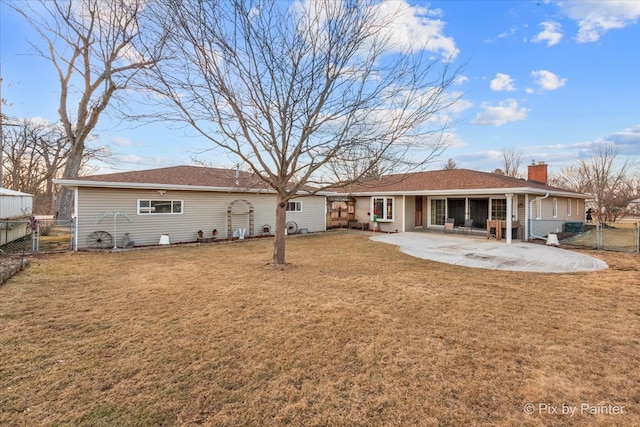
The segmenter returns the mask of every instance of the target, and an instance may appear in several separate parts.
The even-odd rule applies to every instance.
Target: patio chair
[[[447,218],[446,222],[444,225],[444,231],[445,233],[448,231],[453,231],[454,229],[455,222],[455,218]]]
[[[458,227],[459,230],[463,232],[463,234],[471,233],[472,232],[473,222],[474,222],[473,219],[465,219],[464,224],[463,226]]]

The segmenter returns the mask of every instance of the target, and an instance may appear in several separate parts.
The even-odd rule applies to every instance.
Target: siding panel
[[[117,218],[117,245],[121,246],[124,233],[130,233],[130,238],[137,245],[158,245],[161,235],[168,234],[172,243],[197,241],[197,230],[203,230],[205,237],[210,237],[212,230],[216,229],[218,239],[228,238],[227,225],[227,208],[233,201],[242,200],[250,202],[254,209],[254,236],[261,235],[263,224],[268,224],[273,228],[275,221],[275,194],[222,193],[189,191],[168,191],[162,196],[154,190],[95,188],[79,187],[78,192],[78,248],[86,248],[88,235],[95,231],[106,231],[113,235],[114,224],[113,218],[104,218],[101,222],[96,224],[96,220],[101,213],[108,211],[122,211],[129,215],[133,223],[122,217]],[[310,196],[297,199],[303,201],[303,212],[288,215],[288,219],[295,220],[300,228],[306,228],[310,231],[324,231],[324,208],[325,198],[321,196]],[[182,214],[137,214],[137,203],[138,199],[163,200],[183,200]],[[232,228],[249,228],[248,208],[246,203],[239,201],[233,204]],[[246,235],[250,234],[248,229]]]

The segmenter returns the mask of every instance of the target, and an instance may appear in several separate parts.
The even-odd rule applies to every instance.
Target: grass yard
[[[388,245],[369,241],[364,234],[340,232],[288,238],[287,267],[278,270],[270,266],[272,243],[268,238],[231,244],[163,248],[112,253],[63,253],[32,259],[31,266],[0,287],[0,426],[171,426],[175,425],[242,426],[461,426],[465,425],[526,426],[640,425],[640,257],[631,254],[587,252],[605,260],[611,268],[600,272],[572,274],[537,274],[472,269],[412,258]]]

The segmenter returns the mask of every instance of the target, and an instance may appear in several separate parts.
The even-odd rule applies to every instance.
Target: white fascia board
[[[409,196],[413,195],[422,196],[459,196],[482,195],[504,195],[509,193],[516,194],[536,194],[543,195],[548,193],[555,196],[577,198],[587,198],[587,195],[571,192],[547,190],[536,188],[515,187],[517,188],[501,188],[479,189],[469,189],[461,190],[457,189],[445,190],[427,190],[405,191],[375,191],[344,194],[356,197],[391,196]]]
[[[133,183],[111,182],[59,179],[55,179],[53,182],[60,185],[71,188],[85,187],[90,188],[110,188],[133,189],[173,190],[190,191],[222,192],[229,193],[271,194],[276,194],[275,190],[271,189],[257,189],[238,187],[218,187],[204,186],[182,185],[171,185],[156,183]],[[320,192],[314,193],[304,190],[300,190],[296,193],[297,197],[312,196],[326,196],[325,192]]]
[[[54,183],[71,188],[85,187],[90,188],[109,188],[132,189],[174,190],[189,191],[223,192],[230,193],[258,193],[269,194],[276,192],[270,189],[257,189],[234,187],[219,187],[203,186],[181,185],[154,183],[133,183],[111,182],[105,182],[78,180],[67,180],[62,179],[58,180],[54,180]]]

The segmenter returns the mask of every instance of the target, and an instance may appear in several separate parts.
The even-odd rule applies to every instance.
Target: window
[[[507,207],[507,203],[506,199],[491,199],[491,220],[506,220]]]
[[[571,199],[567,199],[567,216],[571,216],[572,214],[572,201]]]
[[[446,204],[444,199],[436,199],[431,201],[430,224],[433,225],[444,225],[445,221],[446,210]]]
[[[287,203],[286,210],[288,212],[302,212],[302,202],[300,201],[291,201]]]
[[[556,218],[558,215],[558,202],[557,198],[553,198],[552,203],[552,214],[553,218]]]
[[[182,214],[182,210],[183,200],[138,200],[138,214]]]
[[[372,199],[373,207],[373,214],[378,221],[393,221],[393,197],[377,197]]]

